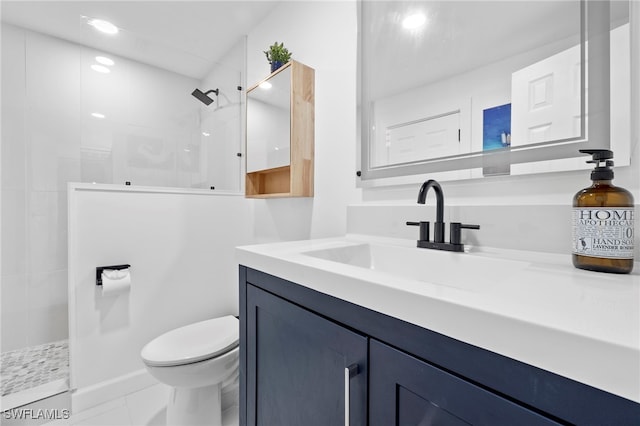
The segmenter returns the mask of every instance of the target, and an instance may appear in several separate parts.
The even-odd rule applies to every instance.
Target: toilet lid
[[[239,336],[239,320],[232,315],[194,323],[165,333],[145,345],[141,352],[141,357],[148,366],[173,366],[187,364],[202,361],[225,353],[238,346]]]

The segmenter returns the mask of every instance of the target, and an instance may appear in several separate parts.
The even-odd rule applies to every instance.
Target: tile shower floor
[[[3,403],[3,408],[7,408],[5,403],[21,394],[28,394],[29,390],[46,388],[51,383],[62,383],[63,387],[59,385],[55,388],[66,387],[69,370],[68,353],[68,341],[64,340],[6,352],[1,355],[0,367],[1,387]]]

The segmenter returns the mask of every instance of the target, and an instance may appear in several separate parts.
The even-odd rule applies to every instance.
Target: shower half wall
[[[168,187],[189,191],[208,190],[239,192],[241,159],[237,155],[241,138],[241,95],[236,86],[242,85],[240,69],[221,68],[214,74],[227,80],[215,82],[226,95],[225,108],[221,105],[205,110],[190,94],[202,81],[18,27],[2,23],[2,180],[1,347],[4,352],[68,339],[67,266],[67,186],[69,182],[102,183],[121,185]],[[107,74],[93,71],[96,56],[108,56],[116,62]]]

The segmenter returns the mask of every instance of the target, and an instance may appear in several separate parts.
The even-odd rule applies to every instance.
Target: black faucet
[[[444,212],[444,197],[442,189],[439,183],[434,180],[427,180],[421,186],[418,194],[417,203],[420,204],[425,204],[427,194],[430,188],[433,188],[436,196],[436,221],[434,224],[434,242],[439,243],[444,243],[444,224],[443,220]]]
[[[445,224],[443,220],[444,212],[444,197],[442,189],[439,183],[434,180],[427,180],[421,185],[418,195],[417,204],[425,204],[427,194],[430,188],[433,188],[436,196],[436,220],[434,224],[434,240],[429,242],[429,222],[406,222],[407,225],[420,227],[420,236],[417,242],[417,246],[421,248],[427,248],[450,251],[460,252],[464,251],[464,246],[461,242],[461,229],[480,229],[480,225],[472,225],[453,222],[450,225],[450,242],[446,244],[444,240],[445,228]]]

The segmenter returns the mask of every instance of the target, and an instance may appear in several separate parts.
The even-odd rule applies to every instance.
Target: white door
[[[581,94],[580,53],[579,46],[576,46],[512,73],[512,146],[519,146],[548,141],[579,137],[581,133],[581,117],[580,104]]]

